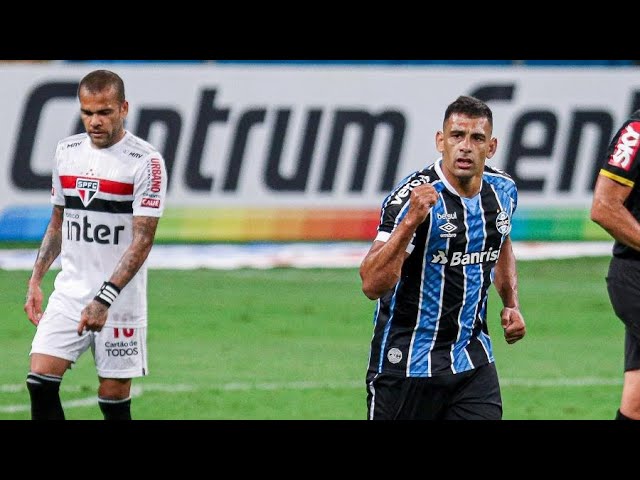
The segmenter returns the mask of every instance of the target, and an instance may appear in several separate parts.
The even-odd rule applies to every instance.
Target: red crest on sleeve
[[[640,122],[631,122],[621,133],[613,152],[609,158],[608,163],[613,166],[629,171],[636,159],[637,152],[640,145]]]

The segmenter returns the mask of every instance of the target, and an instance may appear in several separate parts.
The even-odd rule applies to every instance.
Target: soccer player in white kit
[[[58,389],[64,374],[89,347],[93,354],[99,380],[98,403],[105,420],[131,420],[131,378],[147,375],[147,258],[153,244],[158,222],[164,210],[167,185],[167,177],[164,159],[155,147],[123,128],[129,107],[121,77],[108,70],[96,70],[86,75],[79,84],[78,95],[81,116],[86,132],[68,137],[58,142],[52,174],[52,213],[29,280],[24,310],[36,329],[30,353],[30,370],[27,377],[32,419],[65,419]],[[41,281],[57,256],[61,254],[61,270],[55,278],[54,288],[43,314]]]

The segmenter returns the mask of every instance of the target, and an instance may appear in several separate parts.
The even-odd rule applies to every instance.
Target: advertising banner
[[[494,135],[498,140],[498,151],[489,163],[508,172],[519,185],[519,206],[513,225],[512,237],[516,240],[590,240],[608,238],[588,217],[594,182],[612,135],[630,112],[640,107],[640,74],[633,68],[573,68],[390,66],[290,66],[78,64],[55,63],[0,66],[0,169],[0,240],[39,240],[50,215],[51,168],[57,140],[84,131],[79,117],[78,81],[92,69],[111,68],[123,77],[130,108],[126,128],[154,144],[165,157],[169,179],[166,210],[158,229],[158,240],[167,242],[371,240],[375,235],[381,201],[403,177],[438,159],[434,137],[441,127],[446,106],[461,94],[474,95],[488,102],[494,113]]]

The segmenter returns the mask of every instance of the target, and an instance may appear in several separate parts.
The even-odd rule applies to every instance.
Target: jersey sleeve
[[[518,190],[514,182],[509,190],[508,197],[509,204],[506,207],[509,213],[508,215],[510,219],[508,229],[505,233],[504,236],[510,235],[513,227],[513,218],[515,213],[517,209],[518,201]]]
[[[142,216],[161,217],[164,211],[167,187],[167,174],[164,159],[158,152],[154,152],[145,159],[139,166],[135,174],[134,183],[133,216]]]
[[[630,187],[634,186],[639,173],[640,165],[640,159],[638,156],[638,152],[640,145],[640,120],[634,119],[625,124],[616,134],[612,140],[608,148],[604,163],[599,173],[617,182]]]
[[[52,186],[51,190],[50,203],[54,205],[63,206],[65,205],[65,199],[64,194],[61,183],[58,170],[59,153],[60,145],[58,145],[55,156],[54,161],[54,166],[52,172]]]
[[[513,182],[509,190],[509,196],[511,204],[510,205],[510,212],[511,216],[513,216],[517,209],[518,203],[518,191],[515,182]]]
[[[404,217],[408,211],[411,192],[414,188],[422,184],[428,183],[429,177],[419,172],[417,172],[405,178],[393,192],[384,199],[381,210],[380,222],[378,228],[378,232],[375,240],[386,242],[394,230]],[[411,253],[415,246],[412,240],[408,245],[406,249],[407,253]]]

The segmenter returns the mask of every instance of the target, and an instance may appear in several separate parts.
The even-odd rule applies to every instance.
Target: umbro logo
[[[456,229],[457,231],[457,226],[449,222],[439,226],[439,230],[440,229],[446,233],[440,233],[440,238],[455,238],[457,235],[457,233],[453,233]]]
[[[439,226],[440,229],[448,233],[450,233],[457,229],[457,227],[451,223],[449,222]]]

